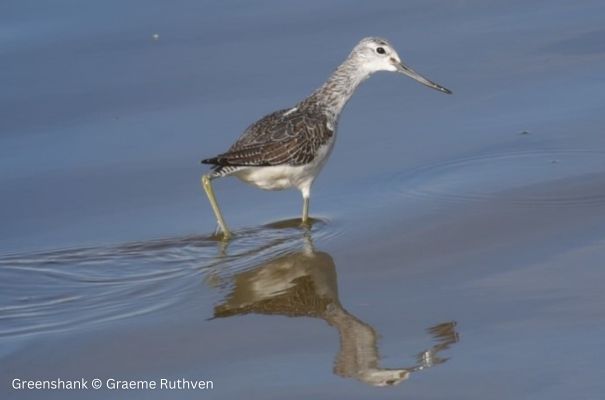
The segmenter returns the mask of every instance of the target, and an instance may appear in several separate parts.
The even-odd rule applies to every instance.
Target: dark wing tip
[[[219,162],[217,157],[212,158],[206,159],[201,160],[201,164],[210,164],[217,165]]]

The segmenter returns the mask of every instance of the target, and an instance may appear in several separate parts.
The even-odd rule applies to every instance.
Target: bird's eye
[[[385,54],[386,52],[384,48],[382,47],[378,47],[377,49],[376,47],[376,52],[379,54]]]

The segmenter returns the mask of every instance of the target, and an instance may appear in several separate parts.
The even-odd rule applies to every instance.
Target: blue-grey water
[[[604,391],[605,301],[603,260],[605,256],[605,4],[601,1],[338,1],[328,2],[232,1],[4,1],[0,5],[0,397],[4,399],[73,398],[231,398],[601,399]],[[396,74],[380,73],[365,82],[344,110],[334,153],[313,189],[311,213],[316,219],[310,231],[297,226],[302,200],[297,192],[262,192],[229,178],[216,182],[217,195],[236,237],[229,245],[216,240],[214,217],[199,185],[200,160],[224,151],[248,124],[268,112],[292,105],[320,85],[360,38],[370,35],[386,36],[410,66],[455,92],[448,97]],[[57,379],[148,380],[172,379],[213,380],[212,390],[17,390],[12,381]]]

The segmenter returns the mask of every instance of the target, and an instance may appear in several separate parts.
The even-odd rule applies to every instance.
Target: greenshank
[[[339,117],[343,108],[358,86],[375,72],[382,71],[398,72],[408,76],[425,85],[446,94],[452,94],[450,90],[422,76],[403,63],[396,51],[384,38],[369,37],[361,40],[353,49],[347,58],[333,73],[326,82],[308,97],[292,107],[274,112],[262,118],[248,127],[237,141],[226,152],[201,161],[213,166],[211,172],[202,176],[202,186],[206,193],[224,238],[229,238],[231,234],[226,224],[215,196],[211,181],[219,177],[234,176],[247,183],[265,190],[280,190],[290,188],[296,188],[302,192],[303,201],[302,222],[307,223],[309,216],[309,201],[312,184],[327,160],[333,148]]]

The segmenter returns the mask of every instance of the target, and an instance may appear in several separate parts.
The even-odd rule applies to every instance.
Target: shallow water
[[[605,324],[602,260],[605,255],[605,79],[603,2],[410,1],[306,3],[295,8],[284,3],[128,2],[30,4],[10,0],[0,5],[0,51],[5,82],[0,97],[0,392],[3,398],[296,398],[601,399]],[[294,103],[322,82],[360,37],[371,34],[389,38],[412,67],[455,92],[447,97],[399,76],[379,73],[362,86],[343,113],[336,150],[314,187],[311,208],[315,223],[307,230],[296,222],[302,201],[296,192],[261,192],[229,179],[216,183],[217,195],[236,236],[228,245],[212,235],[215,221],[199,187],[199,160],[224,150],[251,121],[268,112]],[[215,382],[212,391],[17,391],[9,387],[11,379],[96,378],[127,379],[206,379]]]

